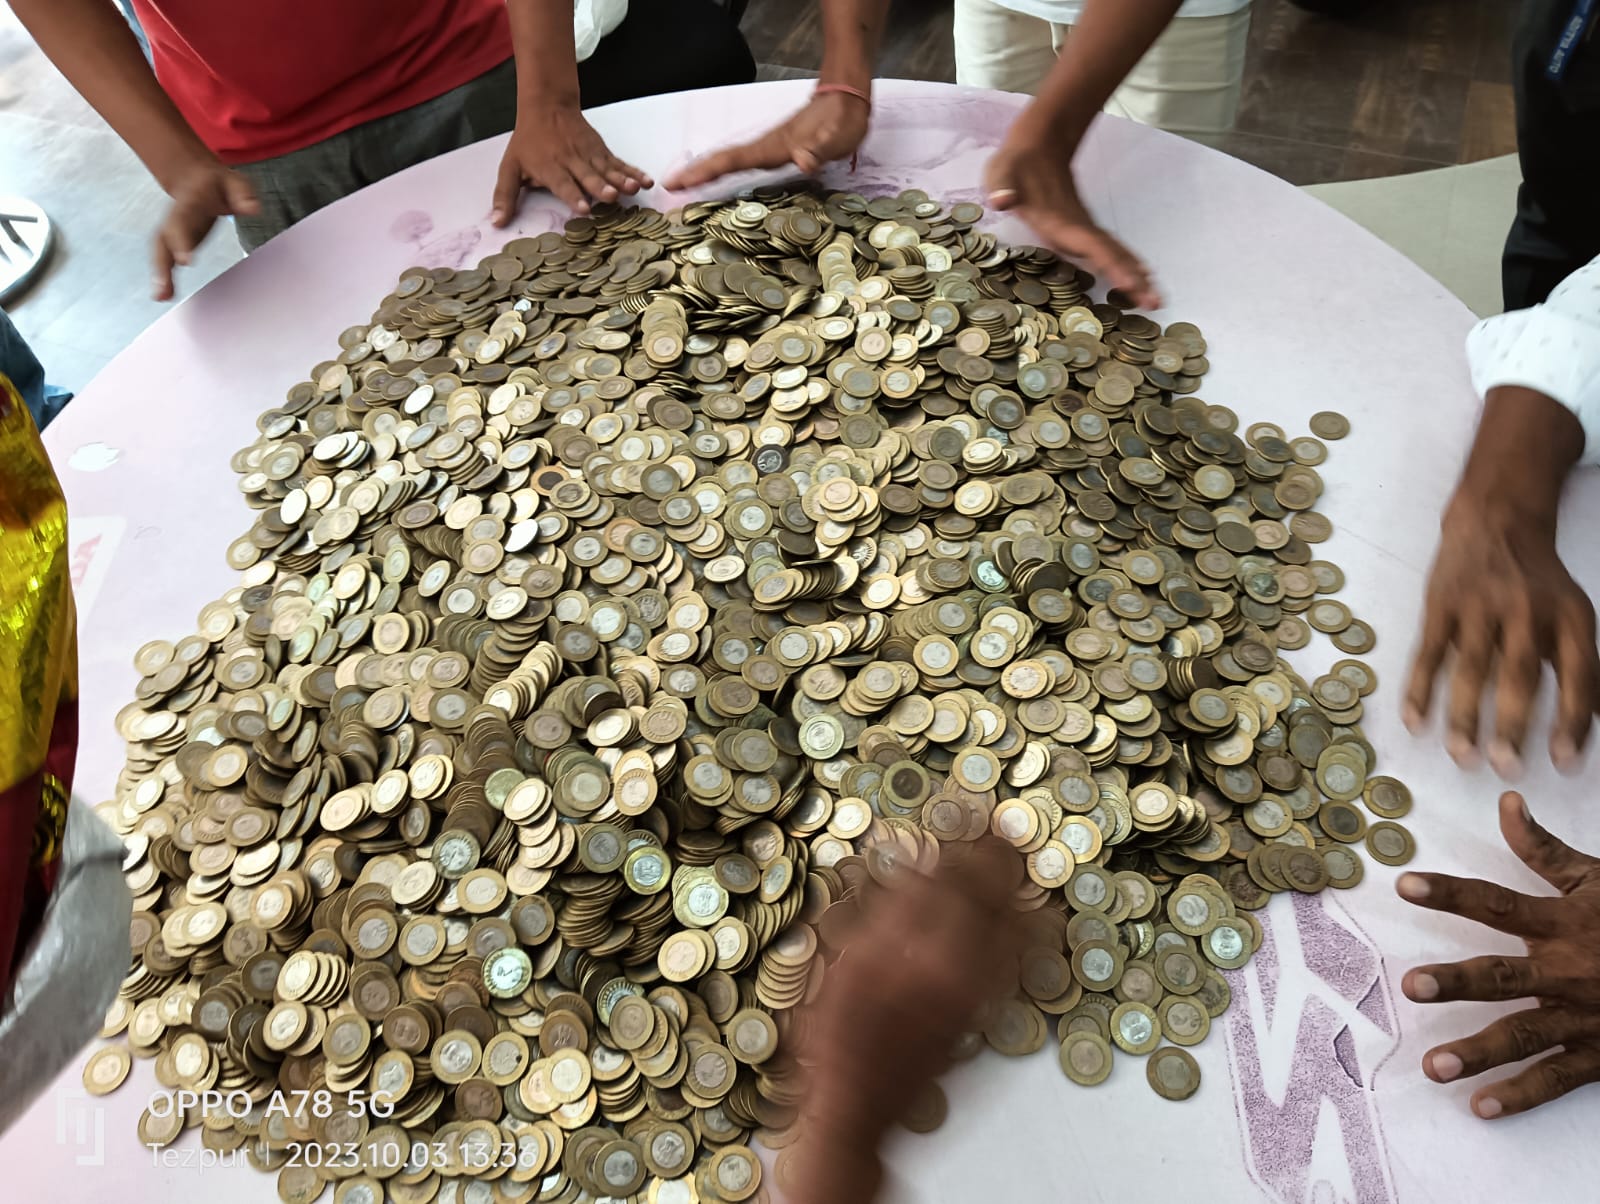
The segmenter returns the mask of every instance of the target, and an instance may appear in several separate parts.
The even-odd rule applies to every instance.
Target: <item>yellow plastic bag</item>
[[[9,984],[16,960],[38,926],[56,881],[77,744],[75,615],[71,590],[65,501],[29,413],[10,381],[0,376],[0,985]]]

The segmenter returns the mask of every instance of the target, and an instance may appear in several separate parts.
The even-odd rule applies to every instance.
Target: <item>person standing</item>
[[[1103,106],[1105,112],[1202,140],[1228,132],[1233,127],[1239,104],[1250,18],[1249,0],[1185,0],[1173,21],[1131,69]],[[954,34],[957,83],[1036,95],[1084,13],[1084,0],[955,0]]]
[[[218,217],[233,216],[242,246],[250,251],[312,212],[367,184],[466,143],[513,131],[493,189],[494,221],[509,224],[524,185],[547,188],[579,212],[651,185],[648,174],[611,154],[581,108],[644,95],[753,80],[755,65],[728,6],[720,0],[417,0],[397,5],[381,0],[277,0],[270,4],[219,5],[208,0],[132,0],[152,57],[148,63],[128,22],[105,0],[13,0],[13,9],[52,61],[137,154],[173,201],[154,243],[153,280],[156,299],[171,298],[173,266],[185,264]]]
[[[1600,697],[1595,606],[1561,560],[1556,533],[1565,482],[1578,467],[1600,464],[1600,224],[1594,217],[1593,190],[1600,173],[1600,46],[1594,42],[1600,7],[1589,0],[1526,0],[1512,45],[1518,148],[1523,177],[1501,264],[1506,313],[1483,320],[1468,337],[1467,351],[1474,386],[1485,403],[1462,476],[1442,518],[1440,541],[1425,597],[1423,632],[1407,688],[1403,718],[1414,733],[1424,730],[1439,694],[1445,714],[1446,744],[1454,760],[1469,770],[1485,759],[1505,779],[1519,775],[1546,662],[1558,681],[1558,703],[1548,739],[1549,757],[1565,773],[1580,772]]]

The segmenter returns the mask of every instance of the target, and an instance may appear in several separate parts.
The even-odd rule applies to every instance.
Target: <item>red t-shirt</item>
[[[157,78],[197,134],[224,162],[250,162],[300,149],[362,123],[437,97],[506,61],[512,52],[505,0],[181,0],[134,0],[134,8],[148,37]]]

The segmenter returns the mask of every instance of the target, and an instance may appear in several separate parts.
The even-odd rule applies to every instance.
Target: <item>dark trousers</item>
[[[358,189],[432,157],[512,129],[517,114],[514,65],[509,61],[448,93],[399,112],[364,123],[306,148],[239,167],[256,189],[262,207],[256,216],[235,218],[240,243],[250,251],[318,209]],[[738,28],[735,12],[724,0],[632,0],[626,18],[579,67],[580,98],[585,108],[660,93],[751,82],[757,73],[753,57]],[[494,180],[486,178],[479,183],[487,206]]]
[[[1560,80],[1549,79],[1546,72],[1563,31],[1576,9],[1575,0],[1526,0],[1513,48],[1518,150],[1524,180],[1518,193],[1518,212],[1506,243],[1502,266],[1504,302],[1508,311],[1541,303],[1562,280],[1600,254],[1600,19],[1595,20],[1584,39],[1573,50]]]

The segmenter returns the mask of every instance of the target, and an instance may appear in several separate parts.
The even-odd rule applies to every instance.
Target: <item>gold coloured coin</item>
[[[1339,889],[1348,889],[1358,884],[1364,876],[1364,863],[1354,851],[1342,846],[1335,845],[1322,850],[1323,863],[1329,874],[1329,885]]]
[[[1097,1033],[1075,1030],[1067,1034],[1060,1044],[1059,1061],[1063,1072],[1073,1081],[1085,1087],[1101,1084],[1110,1075],[1113,1064],[1113,1054],[1108,1041]]]
[[[1350,428],[1348,420],[1340,413],[1333,411],[1321,411],[1313,415],[1309,423],[1310,428],[1315,435],[1321,439],[1338,440],[1348,435]]]
[[[1369,778],[1365,784],[1362,797],[1369,811],[1385,819],[1400,819],[1410,812],[1412,805],[1412,797],[1409,789],[1396,779],[1387,776]]]
[[[1155,1052],[1149,1059],[1146,1066],[1147,1079],[1154,1091],[1163,1098],[1176,1101],[1190,1098],[1199,1088],[1201,1076],[1198,1063],[1185,1049],[1166,1047]]]
[[[85,1064],[82,1079],[84,1088],[93,1096],[105,1095],[117,1089],[126,1079],[131,1069],[132,1060],[127,1050],[120,1046],[108,1046],[94,1052]]]
[[[1398,824],[1386,820],[1371,825],[1367,830],[1365,840],[1367,850],[1375,859],[1386,865],[1397,866],[1407,864],[1415,855],[1415,842],[1410,833]]]
[[[1170,996],[1162,1001],[1158,1008],[1161,1032],[1166,1039],[1182,1046],[1199,1045],[1210,1031],[1210,1017],[1201,1001],[1183,996]]]
[[[1135,1001],[1128,1001],[1119,1005],[1112,1014],[1110,1024],[1112,1040],[1126,1052],[1137,1055],[1147,1054],[1158,1046],[1162,1038],[1162,1029],[1155,1011],[1145,1004]]]

